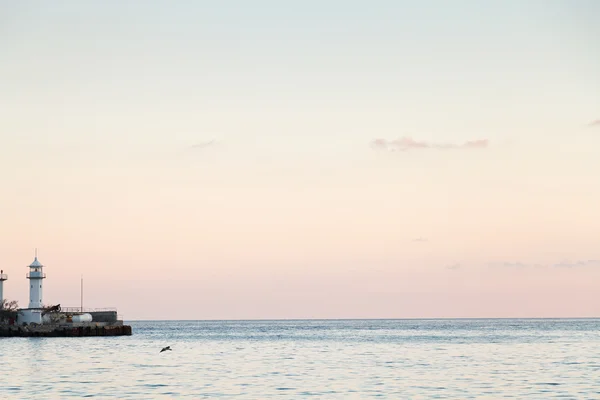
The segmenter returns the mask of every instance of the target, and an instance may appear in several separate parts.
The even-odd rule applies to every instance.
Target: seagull
[[[160,352],[167,351],[167,350],[171,351],[173,350],[169,347],[171,346],[167,346],[167,347],[162,348]]]

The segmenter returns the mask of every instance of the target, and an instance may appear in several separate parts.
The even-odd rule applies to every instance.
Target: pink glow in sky
[[[507,0],[490,7],[463,2],[433,6],[415,2],[383,1],[376,7],[345,2],[299,2],[294,5],[262,0],[255,2],[195,2],[174,7],[169,3],[65,2],[28,7],[18,2],[5,5],[0,18],[0,265],[10,278],[4,285],[5,296],[27,306],[28,286],[25,276],[37,246],[40,261],[46,265],[45,302],[67,306],[78,306],[80,277],[84,275],[86,307],[117,307],[125,319],[532,317],[600,316],[600,130],[600,68],[598,3]]]

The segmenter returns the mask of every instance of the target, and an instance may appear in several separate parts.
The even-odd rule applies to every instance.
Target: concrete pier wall
[[[76,337],[99,336],[128,336],[132,335],[132,328],[128,325],[106,325],[84,324],[79,324],[79,326],[53,326],[49,325],[29,326],[0,326],[0,337]]]

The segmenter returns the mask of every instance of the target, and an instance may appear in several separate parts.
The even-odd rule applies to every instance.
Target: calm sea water
[[[130,322],[135,332],[132,337],[80,338],[0,338],[0,399],[118,398],[144,399],[233,397],[248,399],[286,398],[359,399],[365,398],[428,399],[514,398],[525,399],[600,399],[600,320],[331,320],[289,321],[159,321]],[[158,353],[166,345],[171,345],[173,352]]]

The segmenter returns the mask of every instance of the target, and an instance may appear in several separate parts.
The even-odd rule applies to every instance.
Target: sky
[[[5,297],[27,307],[29,287],[25,277],[37,247],[40,261],[45,265],[44,303],[79,306],[81,277],[84,281],[84,307],[116,307],[126,319],[433,318],[478,317],[600,317],[600,43],[600,3],[594,0],[416,1],[183,1],[16,1],[0,0],[0,265],[9,278],[4,284]]]

